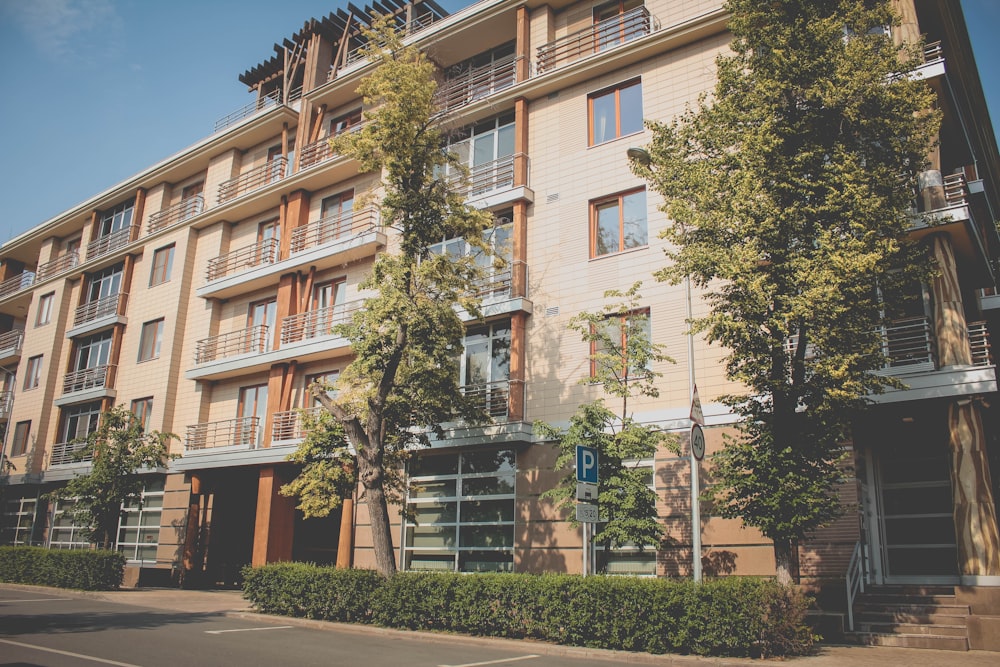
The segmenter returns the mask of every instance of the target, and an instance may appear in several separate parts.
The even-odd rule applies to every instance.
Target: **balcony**
[[[138,235],[139,228],[136,224],[98,238],[92,241],[87,245],[86,252],[86,261],[91,261],[102,256],[112,253],[126,246]]]
[[[994,366],[991,350],[991,344],[986,321],[968,322],[967,327],[972,363],[975,366]]]
[[[538,74],[548,72],[596,53],[605,51],[649,34],[658,27],[658,20],[644,7],[637,7],[619,15],[604,20],[543,45],[537,48],[536,70]]]
[[[0,394],[0,420],[9,420],[13,406],[14,392],[12,391],[2,391]]]
[[[914,69],[913,75],[917,78],[922,79],[927,79],[943,75],[945,72],[945,65],[942,45],[940,41],[936,41],[925,45],[923,51],[922,63]]]
[[[74,316],[74,330],[78,327],[99,322],[107,321],[108,325],[118,321],[119,316],[124,314],[128,296],[125,292],[100,298],[80,306],[76,310]],[[84,332],[75,332],[69,335],[79,335]],[[91,328],[87,330],[95,330]]]
[[[38,282],[48,279],[72,269],[80,263],[78,251],[71,251],[63,254],[37,267],[36,276]]]
[[[351,211],[330,216],[292,230],[290,251],[293,255],[321,245],[342,241],[371,232],[375,227],[378,221],[378,212],[373,206],[355,211]]]
[[[282,90],[276,89],[235,111],[230,113],[216,121],[214,127],[214,132],[218,132],[238,123],[246,118],[255,115],[258,111],[279,105],[282,98]]]
[[[151,234],[179,223],[196,216],[204,211],[204,198],[201,194],[183,200],[175,205],[150,215],[147,224],[147,234]]]
[[[435,92],[435,101],[441,112],[446,113],[490,96],[494,93],[510,87],[515,83],[517,57],[514,54],[477,68],[471,67],[456,75],[448,76]]]
[[[49,467],[63,466],[88,462],[92,460],[91,454],[77,459],[77,453],[86,447],[87,443],[84,440],[79,442],[70,442],[58,443],[53,445],[49,462]]]
[[[14,294],[31,287],[35,279],[35,273],[29,272],[22,272],[22,273],[7,279],[0,283],[0,299],[3,299]]]
[[[519,153],[503,157],[493,161],[475,166],[469,169],[467,178],[457,174],[450,176],[450,183],[456,192],[464,195],[471,204],[479,208],[490,208],[522,199],[533,201],[534,193],[527,188],[529,163],[527,155]]]
[[[289,443],[302,441],[306,434],[303,423],[304,414],[318,416],[324,409],[318,406],[311,408],[277,412],[272,415],[272,431],[271,438],[272,446],[278,443]]]
[[[524,385],[522,381],[512,380],[502,380],[488,383],[462,386],[461,390],[464,396],[472,400],[477,408],[484,410],[492,419],[502,419],[519,418],[523,416],[515,414],[516,406],[523,405],[523,393]]]
[[[330,144],[331,137],[326,137],[304,146],[300,152],[299,159],[299,171],[303,170],[331,159],[340,156],[338,153],[334,152]],[[358,131],[363,127],[364,123],[360,123],[351,127],[344,132],[349,133]]]
[[[64,378],[63,387],[63,394],[68,395],[95,389],[102,389],[113,385],[116,369],[116,365],[107,364],[68,373]]]
[[[258,417],[243,417],[234,419],[203,423],[187,426],[185,440],[185,453],[200,452],[224,448],[256,449],[260,443],[260,426]]]
[[[285,178],[288,161],[286,156],[277,156],[264,164],[251,169],[237,177],[224,182],[219,185],[217,200],[220,205]]]
[[[23,343],[24,333],[22,330],[11,330],[0,335],[0,364],[10,363],[19,359]]]
[[[198,341],[196,345],[196,353],[195,364],[202,364],[237,356],[248,354],[259,354],[267,351],[270,335],[268,325],[259,325],[253,327],[215,336]]]
[[[328,338],[334,336],[333,330],[335,326],[349,322],[355,312],[363,308],[364,300],[359,300],[309,311],[282,318],[280,339],[282,347],[291,344],[304,342],[319,338]]]
[[[934,370],[936,366],[934,344],[931,325],[927,317],[922,316],[895,320],[885,328],[882,335],[883,343],[883,352],[887,360],[887,364],[880,374],[888,374],[892,372],[913,372]]]
[[[278,260],[279,252],[279,240],[271,238],[261,241],[209,260],[206,278],[207,282],[216,281],[231,275],[245,271],[264,264],[273,264]]]

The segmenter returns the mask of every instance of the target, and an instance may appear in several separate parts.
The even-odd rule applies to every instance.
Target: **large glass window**
[[[239,392],[239,401],[237,409],[237,418],[241,420],[234,445],[248,445],[252,447],[259,447],[263,440],[263,430],[267,414],[268,390],[268,384],[263,384],[254,386],[242,387]]]
[[[317,243],[321,244],[337,239],[346,237],[350,235],[353,227],[353,211],[354,197],[353,190],[323,198],[321,205],[321,220]]]
[[[513,186],[513,157],[515,146],[515,114],[511,112],[451,132],[445,150],[457,156],[459,163],[469,169],[470,195],[476,195],[506,187]]]
[[[119,264],[102,270],[90,275],[86,295],[85,303],[91,303],[103,298],[120,294],[123,271],[123,265]]]
[[[47,324],[51,321],[51,317],[54,303],[54,291],[41,296],[39,300],[39,305],[36,317],[35,326],[41,326]]]
[[[43,355],[31,356],[27,361],[23,389],[28,390],[36,388],[40,386]]]
[[[35,545],[40,538],[35,532],[36,520],[36,514],[39,504],[37,499],[33,497],[24,497],[22,498],[11,498],[4,504],[3,515],[0,519],[0,544],[7,545]]]
[[[49,547],[55,549],[90,549],[91,545],[86,536],[85,527],[75,523],[72,513],[75,503],[73,499],[56,500],[53,506],[52,524],[49,536]]]
[[[77,371],[97,368],[108,364],[109,361],[113,334],[110,330],[90,337],[80,339],[77,345],[73,369]]]
[[[276,314],[277,302],[274,298],[251,303],[248,309],[247,328],[252,330],[258,327],[264,327],[263,334],[264,350],[269,351],[272,346],[276,320]],[[256,336],[256,333],[251,333],[251,336]]]
[[[144,430],[148,430],[153,404],[153,397],[144,397],[146,398],[136,399],[131,402],[130,410],[142,426]]]
[[[510,293],[512,270],[512,209],[495,214],[493,227],[483,232],[483,237],[490,250],[488,254],[481,252],[461,237],[450,238],[429,247],[430,254],[447,254],[454,257],[474,255],[476,264],[483,268],[485,276],[481,285],[477,285],[477,290],[480,296],[486,296],[503,292]],[[499,269],[495,267],[494,258],[504,259],[504,266]]]
[[[154,477],[146,481],[140,498],[132,502],[123,504],[116,547],[125,555],[127,560],[133,562],[155,563],[163,503],[165,481],[163,477]]]
[[[596,28],[596,50],[601,51],[616,45],[630,41],[644,35],[648,29],[643,22],[626,19],[625,14],[644,5],[642,0],[615,0],[611,2],[595,7],[593,11],[593,18]]]
[[[102,213],[100,222],[98,237],[103,237],[127,228],[131,225],[134,204],[134,200],[129,200]]]
[[[62,411],[62,425],[60,433],[60,442],[69,442],[84,438],[97,429],[101,413],[101,401],[64,407]]]
[[[158,285],[169,281],[171,277],[172,264],[175,248],[175,244],[172,244],[155,250],[153,256],[153,263],[149,283],[150,287]]]
[[[642,131],[643,127],[641,81],[633,81],[590,95],[588,99],[590,122],[590,130],[589,145],[597,145],[630,134]]]
[[[144,323],[141,331],[139,355],[137,361],[141,362],[159,358],[162,344],[164,329],[164,317],[156,320]]]
[[[11,456],[22,456],[27,452],[30,433],[31,420],[17,422],[14,429],[11,447]]]
[[[408,516],[406,520],[404,544],[404,567],[410,570],[454,570],[466,572],[513,571],[515,472],[515,451],[506,449],[488,449],[454,454],[421,454],[411,461],[409,473],[410,486],[407,501]]]
[[[591,203],[591,257],[597,257],[647,245],[648,237],[645,189],[642,189],[597,200]]]

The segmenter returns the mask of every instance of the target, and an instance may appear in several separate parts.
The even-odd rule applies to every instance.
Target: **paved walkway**
[[[997,667],[1000,663],[1000,653],[977,651],[963,652],[880,647],[821,646],[817,655],[774,661],[722,658],[703,658],[692,656],[660,656],[551,645],[534,642],[399,631],[360,625],[343,625],[305,619],[293,619],[286,617],[261,616],[255,613],[239,591],[222,590],[200,591],[173,589],[133,589],[109,592],[87,592],[31,586],[0,584],[0,588],[85,597],[136,606],[185,612],[216,613],[238,616],[253,614],[255,618],[284,625],[293,624],[320,629],[331,627],[347,628],[359,633],[390,636],[400,633],[412,638],[417,633],[431,642],[464,642],[502,646],[524,645],[531,653],[554,655],[577,655],[590,658],[606,658],[610,663],[654,665],[660,667],[731,667],[780,663],[792,667],[863,667],[870,666],[941,667]]]

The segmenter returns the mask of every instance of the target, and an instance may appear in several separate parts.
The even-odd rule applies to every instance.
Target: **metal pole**
[[[588,573],[588,541],[587,537],[588,531],[588,523],[584,522],[582,526],[582,574],[585,578]]]
[[[690,432],[689,435],[689,456],[691,476],[691,506],[693,578],[695,582],[702,582],[701,545],[700,516],[700,504],[699,497],[700,493],[699,464],[690,445]],[[689,325],[687,339],[689,386],[689,403],[693,405],[695,385],[694,350],[694,338],[690,325],[693,316],[692,303],[692,294],[690,276],[686,276],[684,282],[686,297],[686,315]]]

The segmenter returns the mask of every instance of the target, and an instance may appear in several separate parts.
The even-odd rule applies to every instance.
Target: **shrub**
[[[794,590],[767,580],[735,577],[712,580],[701,584],[681,580],[553,575],[421,573],[404,571],[386,579],[371,571],[322,568],[304,564],[280,564],[245,570],[244,596],[263,612],[330,620],[368,623],[402,629],[442,631],[511,638],[534,639],[576,646],[654,653],[672,652],[724,656],[757,656],[790,655],[808,652],[816,639],[804,621],[809,599]]]
[[[112,590],[120,587],[124,576],[125,556],[118,552],[97,550],[54,550],[38,547],[0,547],[0,581],[86,590]]]

